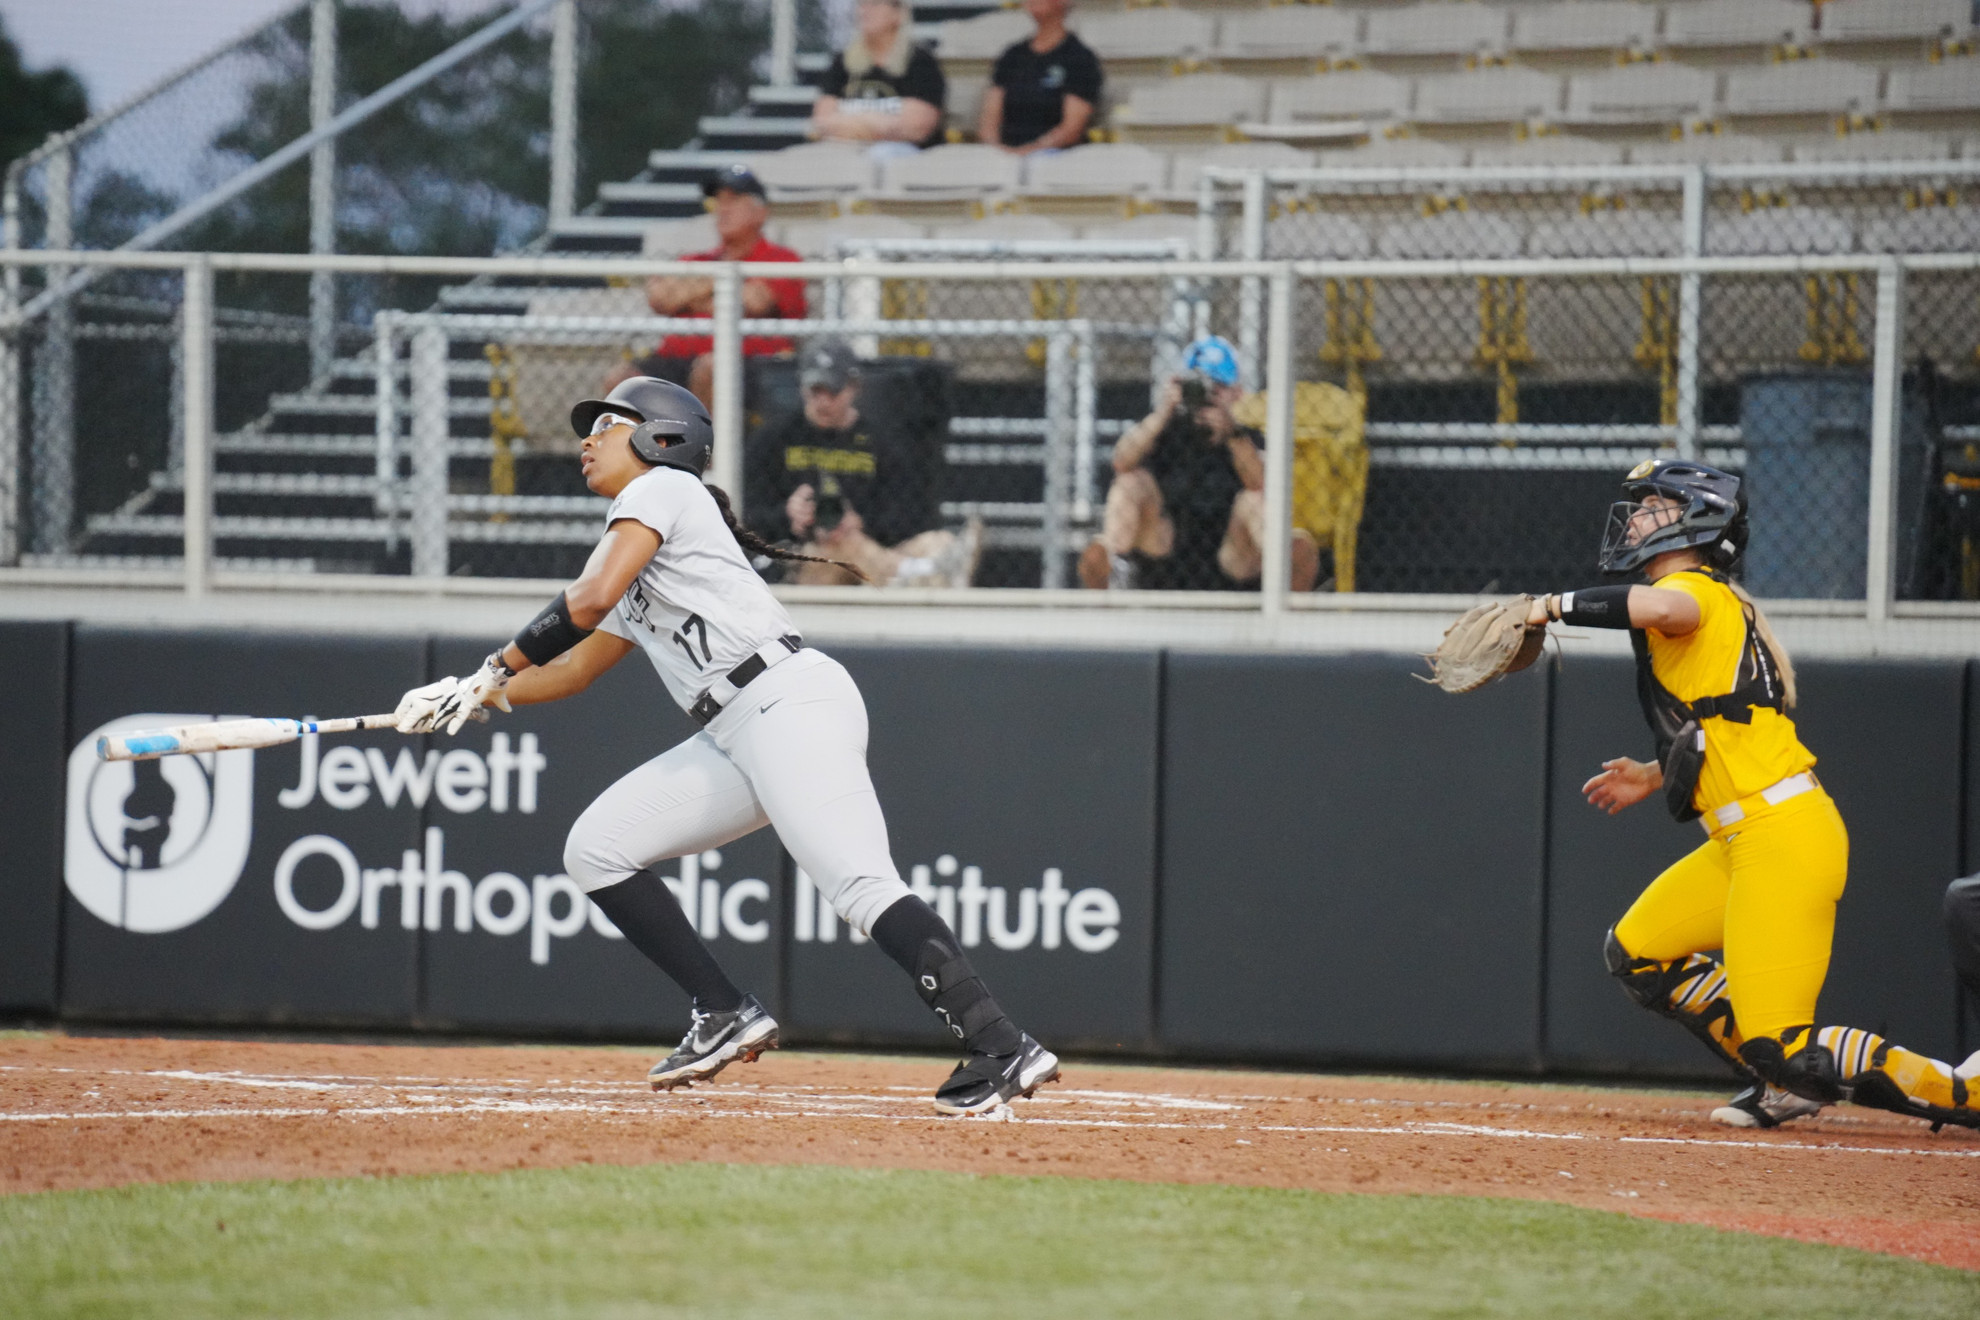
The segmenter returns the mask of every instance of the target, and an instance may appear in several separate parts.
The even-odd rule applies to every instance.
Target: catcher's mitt
[[[1532,664],[1543,648],[1546,626],[1528,626],[1527,619],[1535,597],[1522,594],[1499,601],[1482,604],[1466,612],[1448,627],[1436,652],[1425,656],[1431,667],[1430,677],[1417,676],[1452,693],[1465,693]]]

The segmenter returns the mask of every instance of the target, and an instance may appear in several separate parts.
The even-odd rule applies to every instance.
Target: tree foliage
[[[0,20],[0,168],[39,145],[50,134],[75,126],[88,116],[87,96],[81,83],[69,69],[60,67],[33,73],[26,71],[19,51]]]
[[[525,26],[339,138],[338,247],[343,251],[484,255],[517,243],[542,226],[548,186],[549,45],[547,33]],[[580,0],[579,205],[606,179],[631,177],[654,147],[679,145],[693,135],[697,118],[741,105],[768,32],[760,11],[745,0],[704,0],[693,9],[676,9],[654,0]],[[456,20],[441,12],[412,18],[390,0],[360,0],[339,5],[340,107],[369,94],[465,38],[506,9]],[[220,134],[216,146],[258,161],[308,130],[308,17],[306,11],[264,36],[281,72],[249,90],[242,116]],[[308,168],[299,163],[182,239],[182,245],[221,250],[304,250],[308,244]]]

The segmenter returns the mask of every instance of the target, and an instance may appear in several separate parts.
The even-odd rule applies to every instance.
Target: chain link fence
[[[1280,608],[1358,593],[1371,599],[1557,588],[1589,580],[1605,512],[1625,471],[1645,457],[1685,453],[1744,474],[1755,501],[1745,580],[1760,597],[1870,609],[1980,599],[1980,260],[1864,257],[1352,262],[1246,265],[1004,252],[950,260],[868,251],[834,262],[748,267],[541,258],[428,264],[424,279],[496,277],[536,289],[521,311],[381,311],[344,375],[311,377],[307,316],[266,310],[306,287],[311,258],[148,256],[94,261],[89,285],[0,325],[0,449],[8,565],[389,577],[569,579],[598,538],[606,502],[583,485],[568,409],[631,370],[658,370],[715,394],[717,471],[750,528],[784,549],[850,564],[878,588],[1132,588],[1151,603],[1168,593],[1259,592]],[[1255,323],[1260,352],[1231,394],[1163,402],[1187,345],[1203,333],[1242,339]],[[646,278],[712,278],[716,317],[666,320],[642,313]],[[741,316],[753,279],[804,281],[803,318]],[[830,565],[763,560],[766,577],[801,589],[859,581]],[[211,262],[211,297],[186,310],[186,265]],[[824,340],[837,341],[838,365],[812,362]]]
[[[1525,516],[1523,533],[1507,525],[1506,509],[1600,508],[1614,497],[1616,475],[1639,457],[1681,452],[1746,473],[1756,504],[1754,549],[1745,568],[1756,592],[1787,598],[1863,599],[1876,278],[1859,254],[1973,253],[1980,244],[1980,214],[1963,198],[1980,162],[1555,169],[1211,171],[1204,186],[1201,221],[1218,255],[1331,261],[1536,262],[1530,274],[1427,279],[1319,278],[1302,283],[1297,303],[1300,367],[1365,399],[1371,463],[1357,587],[1380,592],[1524,589],[1587,573],[1589,537],[1568,541],[1560,518]],[[1896,593],[1909,599],[1970,599],[1972,392],[1979,335],[1970,272],[1918,268],[1907,282],[1897,351],[1905,361]],[[1574,276],[1548,262],[1683,256],[1814,259],[1808,268],[1742,274]],[[1246,362],[1259,361],[1263,317],[1255,291],[1237,317]]]

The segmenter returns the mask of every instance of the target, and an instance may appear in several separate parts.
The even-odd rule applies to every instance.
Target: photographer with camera
[[[970,585],[981,550],[982,523],[973,517],[961,533],[926,529],[937,517],[923,439],[858,410],[862,366],[848,343],[835,336],[810,341],[799,354],[801,409],[767,421],[746,443],[745,520],[767,541],[792,545],[807,554],[851,564],[874,586],[962,587]],[[856,579],[835,565],[805,562],[788,565],[785,581],[800,585],[851,585]]]
[[[1262,568],[1264,474],[1262,433],[1236,424],[1230,410],[1242,396],[1235,348],[1220,336],[1206,336],[1191,343],[1183,354],[1182,372],[1165,383],[1154,411],[1120,436],[1113,450],[1114,479],[1108,491],[1102,532],[1083,551],[1078,566],[1079,579],[1086,588],[1228,589],[1256,585]],[[1291,581],[1294,591],[1311,590],[1318,576],[1319,550],[1309,534],[1293,532]]]

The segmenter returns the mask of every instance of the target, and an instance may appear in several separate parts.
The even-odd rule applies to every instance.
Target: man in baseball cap
[[[842,338],[830,336],[813,340],[806,345],[799,358],[801,390],[808,395],[815,389],[837,394],[861,377],[859,361],[848,342]]]
[[[770,417],[747,441],[745,449],[745,518],[764,539],[807,547],[806,552],[856,565],[871,585],[969,586],[982,544],[981,520],[968,520],[960,531],[936,528],[940,514],[931,456],[940,453],[939,440],[915,422],[925,411],[901,406],[898,377],[888,406],[867,414],[860,407],[863,365],[846,339],[821,336],[806,342],[797,358],[801,408]],[[799,564],[783,580],[808,585],[849,585],[854,579],[829,564]]]
[[[686,261],[793,262],[801,260],[795,251],[769,242],[762,233],[769,214],[765,187],[749,167],[739,164],[725,168],[703,181],[703,192],[720,241],[717,247],[680,258]],[[604,391],[633,376],[655,376],[687,387],[713,410],[712,336],[697,334],[668,334],[650,356],[626,361],[606,376]],[[648,306],[658,315],[669,317],[713,317],[714,280],[700,277],[656,276],[646,282]],[[802,280],[752,278],[742,282],[742,315],[752,318],[802,319],[808,309]],[[742,343],[744,356],[770,356],[792,351],[793,341],[781,336],[747,336]]]

